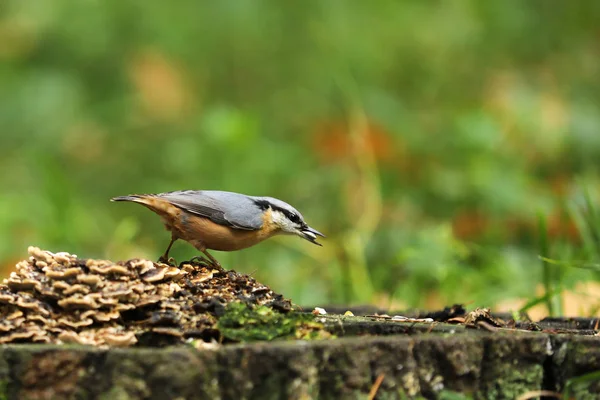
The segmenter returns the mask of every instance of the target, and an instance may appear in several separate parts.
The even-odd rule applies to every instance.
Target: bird
[[[269,238],[279,234],[296,235],[316,245],[322,246],[317,240],[317,236],[326,237],[322,233],[307,225],[301,213],[289,204],[276,198],[253,196],[232,192],[213,190],[180,190],[155,194],[135,194],[110,198],[116,202],[123,201],[141,204],[160,216],[167,230],[171,232],[171,240],[163,255],[159,258],[158,262],[170,264],[169,253],[173,244],[179,239],[186,241],[209,258],[197,257],[217,267],[222,266],[207,250],[226,251],[235,251],[253,246]]]

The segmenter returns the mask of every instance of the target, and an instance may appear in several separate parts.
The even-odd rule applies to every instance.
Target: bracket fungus
[[[215,338],[219,307],[214,306],[237,302],[286,309],[292,309],[291,302],[249,276],[194,262],[183,262],[179,268],[147,260],[135,259],[123,262],[114,262],[106,260],[82,259],[67,253],[54,253],[29,246],[29,259],[17,262],[16,269],[0,286],[0,343],[22,342],[57,343],[74,343],[101,346],[157,345],[182,343],[193,338],[199,338],[208,341]]]

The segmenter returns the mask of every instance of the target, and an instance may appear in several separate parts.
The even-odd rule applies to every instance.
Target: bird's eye
[[[299,223],[300,221],[300,219],[298,215],[294,213],[290,213],[288,219],[294,223]]]

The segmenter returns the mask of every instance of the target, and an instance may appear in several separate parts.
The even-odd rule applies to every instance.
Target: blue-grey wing
[[[156,196],[166,199],[174,205],[188,212],[207,218],[216,223],[234,228],[248,230],[256,230],[261,228],[263,223],[262,212],[251,197],[236,193],[219,191],[177,191],[158,194]]]

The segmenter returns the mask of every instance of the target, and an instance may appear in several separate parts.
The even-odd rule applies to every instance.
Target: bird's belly
[[[192,217],[188,216],[182,223],[179,230],[179,234],[180,238],[190,243],[200,250],[203,248],[220,251],[234,251],[250,247],[272,236],[273,232],[264,232],[260,230],[248,230],[236,229],[217,224],[206,218],[194,216]]]

